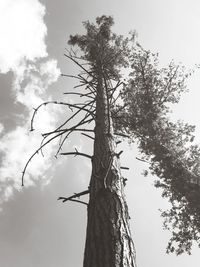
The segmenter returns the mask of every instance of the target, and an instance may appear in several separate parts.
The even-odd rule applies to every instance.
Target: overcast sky
[[[181,62],[189,68],[193,68],[195,64],[200,64],[200,3],[196,0],[128,0],[124,1],[116,0],[56,0],[0,0],[0,183],[0,262],[2,267],[82,267],[86,221],[86,206],[73,203],[62,204],[56,201],[58,196],[68,196],[74,193],[87,189],[90,176],[90,166],[87,160],[64,158],[55,159],[56,144],[49,145],[44,151],[45,157],[39,155],[34,158],[27,170],[25,178],[25,186],[22,191],[20,177],[25,163],[33,151],[40,145],[41,133],[56,126],[59,120],[63,119],[66,114],[63,109],[52,107],[42,109],[36,118],[35,125],[36,131],[29,133],[31,116],[34,107],[47,100],[63,100],[63,92],[72,90],[72,81],[60,78],[60,73],[70,73],[74,71],[74,67],[63,55],[69,35],[82,32],[82,21],[88,20],[94,21],[95,17],[103,15],[112,15],[115,20],[114,31],[121,34],[126,34],[131,30],[136,30],[138,34],[138,40],[145,48],[155,52],[159,52],[161,65],[165,65],[174,59],[177,63]],[[162,229],[162,221],[158,209],[164,209],[168,207],[167,201],[162,199],[160,192],[153,187],[153,178],[141,176],[142,170],[148,167],[144,164],[136,160],[136,149],[123,144],[124,155],[121,161],[131,168],[127,174],[128,182],[126,191],[131,218],[131,229],[136,248],[138,267],[160,266],[165,267],[198,267],[200,260],[199,250],[195,245],[191,256],[185,255],[178,256],[164,254],[170,234]],[[200,74],[198,69],[188,83],[189,92],[182,99],[179,105],[174,108],[173,118],[181,118],[197,127],[196,137],[200,141],[200,123],[199,119],[200,109],[199,101],[200,97]],[[83,150],[91,146],[90,140],[81,140],[76,136],[68,142],[66,148],[78,147]]]

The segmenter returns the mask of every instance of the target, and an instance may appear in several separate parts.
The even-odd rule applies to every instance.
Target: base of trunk
[[[86,242],[85,251],[84,263],[84,267],[136,267],[135,260],[135,251],[132,239],[130,234],[129,223],[129,217],[126,203],[124,198],[112,192],[108,189],[101,189],[96,196],[95,200],[90,201],[88,208],[88,221]]]

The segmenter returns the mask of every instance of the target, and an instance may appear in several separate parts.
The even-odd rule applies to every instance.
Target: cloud
[[[38,0],[4,0],[0,2],[0,33],[2,37],[0,44],[0,72],[5,74],[10,70],[13,74],[13,85],[11,89],[14,96],[15,105],[20,104],[24,106],[26,112],[19,114],[21,118],[20,124],[16,125],[13,130],[6,132],[4,125],[0,122],[0,159],[1,163],[0,170],[0,203],[8,200],[13,194],[15,190],[21,190],[21,173],[30,155],[40,146],[41,132],[54,129],[59,115],[59,110],[53,107],[44,109],[36,116],[35,123],[37,126],[37,131],[30,133],[30,125],[33,109],[45,101],[50,101],[52,97],[48,95],[47,90],[52,83],[56,82],[60,74],[60,70],[57,66],[57,61],[49,57],[46,46],[45,39],[47,32],[47,28],[44,22],[45,8]],[[46,185],[51,179],[51,177],[45,177],[45,171],[51,166],[51,156],[55,144],[48,146],[48,151],[45,155],[44,160],[41,155],[37,155],[31,162],[26,174],[26,186],[34,185],[34,181],[41,178]]]
[[[47,56],[46,45],[44,41],[45,37],[47,33],[47,28],[44,23],[43,18],[45,14],[45,8],[39,1],[35,0],[0,0],[0,34],[1,38],[0,47],[0,69],[2,73],[6,73],[10,70],[17,69],[23,59],[28,60],[34,60],[38,58]]]

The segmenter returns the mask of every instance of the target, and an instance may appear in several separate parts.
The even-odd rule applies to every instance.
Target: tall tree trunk
[[[97,88],[96,105],[96,120],[95,131],[94,152],[92,162],[92,172],[90,184],[90,198],[88,208],[88,217],[86,239],[84,259],[84,267],[136,267],[135,258],[135,251],[133,242],[131,237],[129,223],[129,216],[124,194],[124,187],[123,178],[120,171],[119,156],[116,152],[116,145],[113,132],[112,122],[109,109],[108,97],[108,93],[104,79],[100,77]]]

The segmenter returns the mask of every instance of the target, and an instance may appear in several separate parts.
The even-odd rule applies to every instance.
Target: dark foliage
[[[159,69],[158,64],[158,56],[137,46],[131,53],[130,60],[132,71],[128,82],[121,91],[124,107],[114,118],[116,122],[115,125],[121,131],[131,136],[131,142],[137,140],[139,149],[144,156],[144,159],[149,161],[151,173],[160,179],[155,182],[155,186],[163,189],[162,196],[168,198],[172,205],[171,210],[162,212],[162,216],[164,219],[164,227],[172,231],[172,235],[167,248],[167,252],[176,252],[178,255],[185,251],[190,253],[192,244],[194,240],[200,245],[200,149],[197,145],[193,144],[195,127],[180,121],[172,122],[168,119],[171,104],[178,103],[181,93],[185,91],[185,82],[188,75],[183,68],[172,63],[166,68]]]
[[[114,24],[113,17],[102,16],[96,18],[96,25],[87,21],[83,23],[86,30],[87,31],[85,35],[80,35],[70,36],[69,44],[73,46],[74,45],[78,45],[82,52],[82,58],[90,62],[90,73],[94,75],[99,71],[96,70],[97,66],[101,66],[102,70],[106,74],[108,79],[119,79],[119,72],[121,67],[128,67],[128,57],[129,53],[128,44],[128,38],[123,38],[123,36],[115,34],[111,32],[111,26]]]

